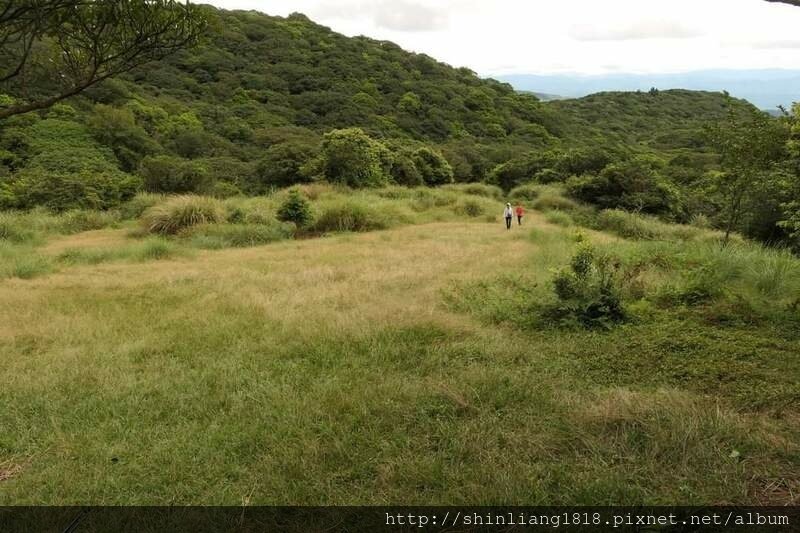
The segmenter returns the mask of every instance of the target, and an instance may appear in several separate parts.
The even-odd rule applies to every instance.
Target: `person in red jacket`
[[[515,209],[515,213],[518,221],[518,225],[520,225],[521,226],[524,215],[525,214],[524,209],[521,205],[518,204]]]

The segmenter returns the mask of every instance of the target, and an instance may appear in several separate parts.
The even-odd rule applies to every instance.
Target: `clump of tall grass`
[[[60,218],[61,222],[60,227],[62,233],[69,234],[80,233],[86,231],[102,229],[113,226],[118,222],[120,217],[119,212],[113,211],[81,210],[74,210],[64,213]]]
[[[410,199],[416,195],[415,189],[402,186],[388,186],[375,191],[376,195],[382,198],[394,200]]]
[[[14,244],[8,241],[0,240],[0,279],[10,278],[29,279],[49,273],[53,270],[53,264],[48,257],[36,253],[33,248],[27,244]]]
[[[189,244],[194,247],[204,249],[220,249],[232,247],[249,247],[261,245],[292,238],[296,227],[292,224],[275,222],[271,224],[209,224],[196,226],[188,230],[184,236],[188,239]]]
[[[513,201],[530,203],[536,200],[540,195],[543,188],[541,185],[532,183],[518,186],[514,188],[510,191],[509,196]]]
[[[21,243],[30,243],[37,240],[38,235],[26,224],[19,217],[9,213],[0,213],[0,241],[5,241],[18,244]]]
[[[671,240],[688,241],[697,239],[705,234],[710,235],[707,231],[694,226],[665,223],[654,217],[624,211],[617,209],[599,211],[595,220],[597,229],[611,232],[624,238],[639,240]]]
[[[362,232],[385,229],[391,226],[391,221],[387,215],[371,206],[355,200],[344,200],[326,206],[310,228],[312,232],[322,233],[335,232]]]
[[[214,198],[190,195],[184,195],[171,198],[150,208],[142,215],[141,220],[144,227],[149,233],[168,235],[174,235],[187,228],[198,225],[218,223],[225,220],[225,211],[222,203]]]

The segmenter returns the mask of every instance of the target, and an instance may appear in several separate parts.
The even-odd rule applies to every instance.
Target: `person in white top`
[[[514,216],[514,212],[512,207],[510,203],[507,203],[504,212],[504,216],[506,224],[507,230],[511,230],[512,222]]]

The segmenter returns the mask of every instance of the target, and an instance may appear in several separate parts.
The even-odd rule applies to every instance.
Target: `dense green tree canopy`
[[[205,19],[200,10],[189,4],[173,0],[94,0],[90,2],[79,0],[2,0],[0,5],[0,83],[8,84],[18,98],[5,107],[0,107],[0,118],[48,107],[61,100],[79,93],[101,81],[167,55],[194,43],[205,26]]]

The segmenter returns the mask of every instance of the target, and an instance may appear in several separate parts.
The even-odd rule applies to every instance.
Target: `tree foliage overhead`
[[[18,101],[0,110],[0,118],[6,117],[48,107],[59,101],[79,93],[104,80],[149,62],[160,59],[195,42],[206,25],[201,11],[193,5],[171,0],[1,0],[0,5],[0,82],[7,84],[18,97]]]

